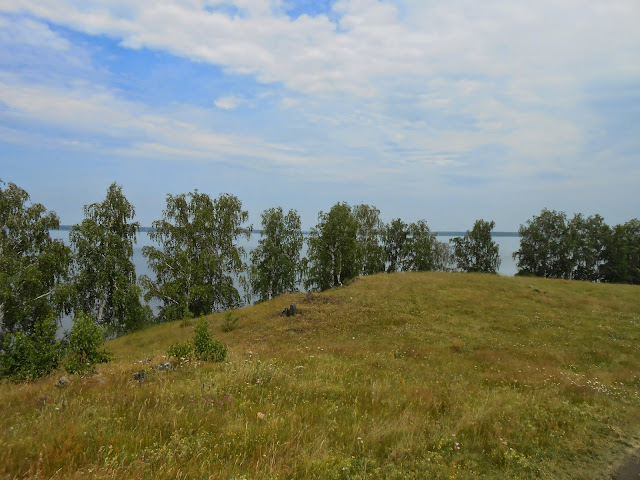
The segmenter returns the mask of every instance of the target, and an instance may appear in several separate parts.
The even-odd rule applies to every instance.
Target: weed
[[[223,332],[228,332],[233,331],[236,327],[239,319],[238,316],[234,317],[231,312],[226,312],[225,317],[221,326]]]

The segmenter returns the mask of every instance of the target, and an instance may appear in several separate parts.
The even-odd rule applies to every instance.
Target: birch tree
[[[71,227],[69,238],[74,251],[74,280],[76,309],[95,318],[98,325],[106,327],[108,331],[119,334],[140,328],[147,323],[151,315],[150,309],[141,303],[141,290],[138,285],[133,257],[133,246],[136,242],[139,231],[139,223],[134,221],[135,209],[123,194],[121,186],[114,183],[108,188],[105,200],[84,206],[85,219],[81,223]]]
[[[251,273],[250,282],[252,294],[256,296],[261,300],[268,300],[286,292],[295,291],[301,271],[300,253],[303,245],[303,237],[300,218],[295,210],[290,210],[285,217],[281,207],[267,209],[261,214],[262,223],[261,238],[258,243],[258,247],[251,252]]]
[[[242,299],[234,282],[247,269],[244,261],[246,250],[235,243],[239,238],[250,238],[251,227],[244,227],[248,214],[237,197],[224,194],[213,200],[207,195],[196,191],[188,194],[167,195],[167,205],[162,219],[153,222],[154,231],[148,235],[161,247],[143,246],[143,254],[148,260],[149,269],[155,273],[155,279],[145,275],[141,277],[141,282],[146,291],[145,296],[146,300],[157,299],[161,303],[158,321],[169,321],[192,317],[239,306]]]
[[[533,275],[542,277],[570,279],[572,270],[571,245],[565,212],[551,211],[545,208],[541,211],[540,215],[534,217],[519,228],[520,240],[520,249],[513,253],[513,258],[517,259],[518,275]]]
[[[359,271],[359,275],[369,275],[385,271],[385,252],[381,242],[384,226],[380,219],[380,211],[375,207],[364,204],[353,207],[353,214],[358,224],[356,235],[357,243]]]
[[[402,271],[406,263],[407,251],[407,243],[409,234],[408,225],[399,218],[393,220],[384,228],[383,235],[383,241],[387,262],[388,260],[387,272],[391,273],[395,272]]]
[[[58,319],[67,305],[68,293],[67,282],[71,255],[71,250],[60,240],[51,238],[49,231],[60,228],[59,218],[54,212],[48,211],[41,203],[30,204],[30,196],[26,191],[12,183],[6,184],[0,180],[0,338],[8,333],[23,332],[29,334],[40,323]]]
[[[436,244],[437,246],[436,234],[431,232],[426,221],[420,220],[408,226],[408,236],[405,246],[405,252],[404,269],[407,271],[431,271],[436,269]]]
[[[358,247],[356,236],[358,227],[358,222],[347,203],[336,203],[328,213],[319,212],[318,223],[310,232],[308,243],[308,276],[305,283],[306,288],[314,288],[323,290],[340,285],[347,280],[358,275],[359,271],[357,259]]]
[[[483,220],[477,220],[474,224],[472,231],[467,231],[464,237],[458,237],[450,240],[454,247],[455,257],[458,268],[466,272],[497,273],[500,265],[499,248],[497,243],[492,240],[491,233],[496,223],[492,221],[488,222]]]

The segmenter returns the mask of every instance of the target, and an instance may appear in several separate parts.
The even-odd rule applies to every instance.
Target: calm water
[[[519,248],[519,237],[515,236],[496,236],[492,239],[498,244],[501,261],[499,275],[512,276],[517,272],[516,264],[511,255]],[[153,274],[148,268],[146,260],[142,254],[142,247],[156,245],[148,236],[147,232],[141,232],[138,236],[136,245],[134,245],[134,252],[133,259],[136,269],[136,273],[138,277],[145,274],[153,278]],[[240,246],[243,246],[248,253],[253,249],[257,247],[260,237],[260,233],[253,233],[248,241],[244,239],[238,242]],[[67,230],[56,230],[50,232],[52,238],[61,239],[67,244],[69,243]],[[458,235],[446,235],[437,235],[437,241],[448,243],[451,238],[455,238]],[[62,330],[70,328],[71,322],[71,318],[63,318],[62,323]],[[305,257],[307,248],[305,242],[301,255]],[[152,308],[158,306],[151,303]]]

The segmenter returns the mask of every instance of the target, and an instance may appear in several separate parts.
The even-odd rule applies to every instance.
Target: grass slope
[[[240,317],[237,330],[222,333],[223,314],[211,316],[211,332],[230,348],[227,364],[188,363],[173,371],[152,371],[142,383],[130,380],[133,373],[161,361],[170,343],[191,338],[194,325],[166,324],[108,342],[116,359],[91,378],[75,378],[67,388],[54,388],[54,377],[25,385],[0,384],[0,474],[5,478],[216,478],[258,479],[551,478],[582,479],[609,478],[613,466],[640,442],[640,291],[639,287],[467,274],[410,273],[361,278],[349,286],[308,297],[303,294],[285,296],[234,312]],[[279,312],[294,300],[303,311],[299,317],[279,317]]]

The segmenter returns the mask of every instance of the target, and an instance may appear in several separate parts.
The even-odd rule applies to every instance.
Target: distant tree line
[[[0,377],[11,376],[24,349],[49,357],[33,362],[51,366],[61,359],[55,334],[60,316],[72,313],[79,323],[78,330],[87,332],[87,317],[105,334],[112,336],[130,332],[152,323],[195,317],[239,306],[248,301],[269,299],[302,287],[312,290],[323,290],[342,285],[357,276],[406,271],[455,271],[496,273],[500,265],[498,246],[492,239],[493,221],[478,220],[464,236],[440,243],[424,219],[408,224],[396,217],[387,225],[380,220],[380,212],[375,206],[337,203],[327,212],[319,212],[317,225],[308,233],[306,257],[301,257],[304,241],[299,214],[293,209],[285,214],[280,206],[265,210],[261,216],[261,232],[257,248],[247,253],[237,240],[250,237],[252,227],[238,197],[224,193],[215,199],[198,191],[166,197],[166,208],[149,233],[158,246],[142,247],[152,275],[137,278],[133,258],[133,247],[141,228],[135,220],[135,210],[116,183],[111,185],[104,200],[84,207],[84,220],[70,229],[68,246],[50,237],[49,231],[59,228],[59,217],[39,204],[30,204],[28,193],[12,183],[0,185]],[[514,255],[520,274],[604,282],[640,283],[640,222],[635,219],[612,228],[599,216],[585,218],[579,214],[568,220],[565,214],[546,209],[520,227],[521,247]],[[156,317],[142,299],[160,304]],[[51,368],[38,368],[26,376],[39,376]],[[51,350],[38,348],[44,342]]]
[[[541,213],[519,227],[520,247],[513,255],[517,262],[519,275],[532,275],[542,277],[614,283],[640,284],[640,220],[633,219],[621,225],[609,227],[601,216],[597,215],[586,217],[579,213],[568,219],[565,213],[543,209]]]

